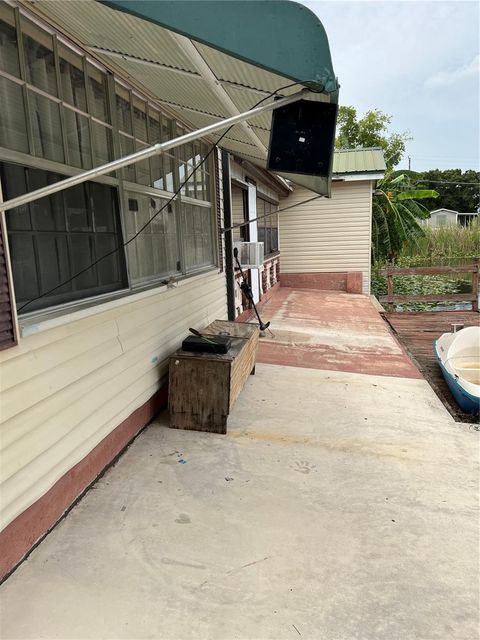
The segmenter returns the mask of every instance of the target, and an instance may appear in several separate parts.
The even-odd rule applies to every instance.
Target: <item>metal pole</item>
[[[245,112],[163,143],[159,143],[119,159],[100,166],[23,195],[4,202],[1,206],[1,210],[9,210],[84,182],[96,177],[106,174],[171,149],[195,140],[201,137],[246,120],[259,114],[294,102],[302,98],[310,90],[305,89],[294,94],[254,108]]]
[[[235,280],[233,258],[233,236],[232,231],[224,233],[226,283],[227,293],[227,301],[228,319],[234,321],[236,316],[235,309]],[[230,154],[226,151],[222,149],[222,165],[223,187],[224,226],[228,228],[232,225],[232,205],[231,190],[230,167]]]

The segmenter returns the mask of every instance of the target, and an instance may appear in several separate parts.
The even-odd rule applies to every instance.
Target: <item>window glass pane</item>
[[[94,248],[94,237],[87,234],[72,234],[69,236],[70,252],[70,258],[72,266],[72,273],[76,274],[85,269],[87,270],[73,280],[73,287],[75,290],[88,289],[93,289],[97,284],[97,270],[96,266],[88,268],[96,259]]]
[[[112,137],[110,129],[96,122],[92,121],[93,148],[94,160],[94,166],[98,166],[106,163],[113,159],[112,141]]]
[[[86,91],[85,86],[85,79],[83,70],[82,57],[69,49],[60,43],[58,45],[61,81],[62,99],[66,102],[87,113]]]
[[[138,283],[177,272],[177,263],[178,259],[175,207],[164,200],[130,192],[127,196],[127,216],[126,221],[127,237],[131,238],[136,233],[150,220],[150,224],[143,230],[137,238],[127,246],[130,274],[133,282]]]
[[[204,200],[207,198],[206,185],[206,181],[208,180],[208,176],[202,171],[198,170],[195,175],[195,191],[196,195],[195,196],[197,199]]]
[[[134,97],[133,101],[134,113],[134,134],[136,138],[143,141],[147,141],[147,126],[146,103]]]
[[[92,226],[91,213],[87,204],[86,188],[86,184],[81,184],[63,191],[67,225],[68,231],[79,231],[88,232],[92,231]]]
[[[153,186],[158,189],[164,190],[165,186],[163,166],[163,161],[162,154],[150,158],[150,164],[152,179]]]
[[[25,153],[29,152],[26,124],[26,118],[23,91],[22,87],[11,81],[0,76],[0,146]]]
[[[214,264],[212,236],[212,217],[210,208],[189,205],[183,204],[185,239],[185,265],[187,270],[191,270]]]
[[[65,229],[65,223],[62,193],[57,193],[35,201],[29,204],[32,226],[33,230],[46,231],[59,231]],[[62,176],[40,170],[30,169],[26,169],[27,177],[28,191],[32,191],[57,182],[62,179]]]
[[[4,200],[11,199],[24,194],[28,191],[26,177],[26,169],[19,165],[9,164],[5,163],[0,165],[0,173]],[[8,218],[8,229],[17,230],[30,230],[31,226],[29,205],[23,205],[9,211],[6,217]]]
[[[35,155],[59,162],[64,163],[64,158],[59,110],[58,104],[32,91],[29,91],[29,97],[30,117],[32,126]]]
[[[162,134],[162,142],[164,142],[172,139],[173,137],[172,131],[173,121],[164,115],[162,114],[161,130]]]
[[[91,115],[105,122],[110,122],[107,100],[107,76],[98,69],[89,63],[87,66],[88,72],[88,85]]]
[[[9,245],[15,293],[17,305],[20,305],[33,298],[39,295],[39,287],[35,256],[35,250],[33,242],[33,236],[29,234],[17,234],[9,234]],[[10,220],[6,222],[10,227]]]
[[[129,91],[117,85],[116,90],[116,108],[118,129],[127,133],[132,134],[131,108]]]
[[[20,73],[18,53],[18,47],[16,30],[15,25],[14,10],[3,2],[0,2],[0,68],[8,73],[19,77]]]
[[[148,158],[147,160],[141,161],[135,163],[136,175],[136,182],[140,184],[146,185],[150,185],[150,163]],[[137,151],[147,147],[148,145],[137,142]]]
[[[65,107],[64,112],[65,131],[68,149],[69,164],[78,167],[87,169],[91,167],[90,140],[89,119]]]
[[[279,251],[278,236],[278,214],[274,214],[270,217],[271,231],[271,251]],[[276,211],[278,207],[275,205],[271,205],[271,210]]]
[[[93,183],[89,183],[90,196],[92,205],[94,220],[95,232],[112,232],[116,231],[117,225],[117,202],[115,189],[106,185],[91,182]]]
[[[54,235],[40,234],[35,239],[38,255],[38,263],[41,286],[41,292],[44,293],[54,288],[71,277],[68,255],[68,250],[67,239],[65,235]],[[72,287],[72,283],[68,282],[54,291],[56,296],[71,291]]]
[[[195,198],[195,182],[198,176],[194,173],[192,176],[192,169],[188,164],[187,167],[187,175],[190,175],[190,177],[187,182],[186,187],[186,194],[188,197]]]
[[[122,280],[119,268],[119,262],[116,249],[119,243],[116,235],[110,234],[96,234],[95,239],[96,253],[97,259],[110,254],[99,262],[96,266],[100,285],[108,285],[118,283]],[[118,250],[123,253],[123,246]]]
[[[25,54],[26,76],[27,82],[52,95],[57,96],[57,89],[55,69],[52,36],[47,33],[23,17],[21,19],[23,38],[23,45]]]
[[[186,176],[186,166],[184,162],[180,162],[178,169],[179,180],[180,192],[182,196],[186,196],[186,188],[185,184]]]
[[[175,164],[175,161],[173,157],[167,154],[163,154],[164,172],[165,180],[164,178],[165,183],[165,187],[167,191],[173,192],[175,191],[174,186],[174,177],[173,173]]]
[[[19,210],[9,212],[7,219],[8,236],[14,270],[14,286],[19,306],[55,287],[91,264],[98,258],[120,246],[120,249],[88,271],[29,305],[26,312],[123,288],[126,283],[126,275],[120,228],[118,220],[118,197],[116,188],[96,183],[86,183],[38,201]],[[2,183],[6,197],[10,198],[51,183],[58,182],[63,176],[52,173],[5,163],[0,165]],[[92,215],[95,215],[95,230],[92,225]],[[65,228],[65,217],[68,221],[68,228]]]
[[[134,152],[134,139],[120,134],[119,138],[120,140],[120,145],[121,157],[127,156]],[[135,168],[134,164],[127,166],[123,168],[123,175],[124,179],[135,183]]]
[[[161,142],[161,135],[160,114],[151,108],[149,108],[149,141],[154,144]]]

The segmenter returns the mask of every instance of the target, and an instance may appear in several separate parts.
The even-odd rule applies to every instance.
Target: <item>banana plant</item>
[[[396,176],[390,171],[378,184],[373,196],[372,213],[372,260],[393,262],[398,256],[406,241],[414,241],[425,234],[420,220],[428,218],[429,212],[425,206],[418,201],[429,198],[435,198],[439,195],[435,190],[419,189],[413,188],[407,175],[401,174]]]

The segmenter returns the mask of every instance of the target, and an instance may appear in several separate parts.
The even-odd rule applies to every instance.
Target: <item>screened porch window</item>
[[[214,250],[212,230],[212,212],[210,207],[205,207],[182,203],[185,258],[185,265],[188,270],[194,270],[214,264]]]
[[[271,214],[258,221],[258,241],[264,243],[264,255],[266,256],[279,250],[278,237],[278,214],[274,213],[277,209],[277,206],[267,201],[257,197],[257,216],[259,217]]]
[[[119,221],[116,188],[97,183],[89,182],[9,211],[6,216],[16,300],[19,307],[39,296],[45,296],[29,305],[27,312],[124,288],[127,283]],[[2,162],[0,166],[0,174],[5,197],[11,198],[61,180],[64,176],[45,171]],[[55,291],[47,292],[119,246],[120,250],[114,253]]]
[[[161,198],[153,197],[135,192],[126,192],[126,201],[125,226],[128,240],[132,240],[127,246],[128,262],[131,282],[136,285],[179,273],[181,267],[178,248],[176,209],[177,205],[173,202],[168,204],[158,213],[168,201]],[[139,232],[137,238],[131,239]],[[152,222],[147,224],[151,218]]]

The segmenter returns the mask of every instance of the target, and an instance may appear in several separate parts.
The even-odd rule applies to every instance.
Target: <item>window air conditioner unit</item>
[[[264,254],[264,242],[234,242],[234,248],[238,249],[238,258],[242,268],[249,269],[258,269],[263,266]]]

